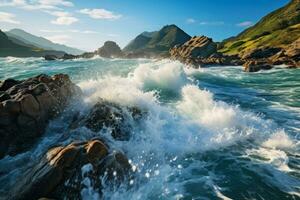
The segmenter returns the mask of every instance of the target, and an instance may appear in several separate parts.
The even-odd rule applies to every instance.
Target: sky
[[[102,46],[105,41],[110,40],[116,41],[122,48],[139,34],[145,31],[156,31],[168,24],[175,24],[192,36],[197,35],[205,35],[212,38],[216,42],[238,34],[246,28],[256,23],[264,16],[274,10],[283,6],[289,2],[289,0],[72,0],[0,0],[0,29],[6,31],[15,28],[20,28],[35,35],[44,37],[52,41],[81,49],[87,51],[92,51]]]

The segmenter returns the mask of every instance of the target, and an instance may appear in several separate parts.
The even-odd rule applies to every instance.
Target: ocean
[[[197,199],[201,200],[218,199],[265,199],[269,200],[300,199],[300,69],[284,69],[282,65],[271,70],[254,73],[243,72],[242,66],[228,67],[190,68],[178,62],[167,60],[135,59],[105,59],[98,57],[91,59],[80,59],[61,61],[46,61],[42,58],[0,58],[0,80],[8,78],[23,79],[43,73],[50,75],[58,73],[66,73],[83,91],[83,100],[70,105],[61,116],[50,122],[46,132],[31,150],[12,157],[8,156],[0,160],[0,196],[13,187],[25,171],[54,145],[66,145],[73,141],[86,140],[99,136],[105,138],[113,148],[120,149],[128,158],[136,175],[130,182],[130,186],[121,184],[120,186],[106,185],[103,189],[103,199]],[[124,106],[136,106],[146,111],[148,115],[131,129],[132,137],[127,141],[116,141],[109,135],[109,129],[94,133],[83,127],[68,132],[68,125],[74,112],[85,112],[101,98]],[[81,192],[82,199],[99,199],[100,195],[87,186]]]

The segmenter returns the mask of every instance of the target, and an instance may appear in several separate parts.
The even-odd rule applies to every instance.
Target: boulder
[[[75,59],[80,57],[78,56],[77,56],[70,54],[64,54],[61,58],[61,59],[66,60]]]
[[[3,82],[2,89],[0,96],[0,136],[2,141],[6,144],[5,147],[1,147],[0,154],[0,158],[6,155],[14,155],[23,151],[31,146],[37,137],[43,133],[48,121],[61,112],[72,98],[82,93],[76,85],[72,83],[68,76],[63,74],[58,74],[51,77],[43,74],[38,76],[21,81],[9,79]]]
[[[19,82],[18,80],[11,79],[7,79],[2,82],[0,82],[0,91],[5,91],[12,87],[13,86],[20,83]]]
[[[45,54],[44,59],[48,61],[53,61],[58,59],[59,58],[55,55],[46,55]]]
[[[95,138],[95,140],[83,142],[73,143],[65,147],[61,146],[50,149],[40,161],[17,181],[15,186],[9,193],[10,199],[18,200],[25,199],[54,198],[52,199],[81,199],[81,195],[84,190],[94,188],[92,189],[100,195],[102,187],[100,178],[106,176],[105,180],[111,183],[118,183],[125,180],[126,177],[130,175],[131,167],[126,157],[120,152],[114,150],[110,150],[101,140]]]
[[[131,107],[123,108],[117,104],[109,102],[102,100],[95,104],[89,113],[74,120],[70,127],[72,128],[76,128],[80,126],[85,126],[91,130],[97,132],[106,127],[111,129],[111,134],[114,139],[121,140],[128,140],[130,136],[130,129],[135,121],[137,121],[142,118],[145,113],[140,109],[135,107]]]
[[[268,70],[273,68],[273,66],[269,64],[264,61],[260,61],[252,60],[253,61],[249,61],[245,62],[244,67],[244,71],[247,72],[257,72],[261,70]]]

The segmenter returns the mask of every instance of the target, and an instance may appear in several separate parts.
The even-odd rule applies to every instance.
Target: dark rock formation
[[[70,100],[73,97],[81,92],[80,88],[71,82],[68,76],[63,74],[58,74],[51,77],[43,74],[23,81],[18,81],[10,79],[6,80],[0,84],[0,138],[1,136],[0,145],[0,158],[6,155],[15,155],[30,147],[37,137],[43,133],[49,119],[51,119],[62,111]]]
[[[256,72],[262,70],[268,70],[273,68],[273,66],[267,63],[264,60],[260,61],[255,60],[251,61],[247,61],[243,66],[244,66],[244,71],[247,72]]]
[[[56,55],[45,55],[44,58],[45,60],[50,61],[56,60],[59,59]]]
[[[46,155],[42,158],[36,166],[28,171],[15,186],[9,195],[9,199],[19,200],[26,199],[52,198],[55,199],[81,199],[81,192],[93,188],[93,190],[99,194],[101,194],[101,182],[100,177],[105,175],[107,177],[106,181],[112,182],[116,184],[124,180],[130,174],[131,166],[125,156],[121,152],[111,150],[100,140],[97,139],[92,141],[73,143],[65,147],[60,146],[49,150]]]
[[[131,107],[123,108],[119,105],[101,100],[96,104],[93,107],[90,112],[86,115],[78,118],[71,124],[71,128],[75,128],[81,126],[85,126],[93,131],[98,132],[104,127],[108,127],[112,129],[111,133],[113,138],[119,140],[125,140],[129,139],[130,135],[130,129],[133,125],[132,123],[141,119],[144,114],[145,113],[136,107]]]
[[[65,54],[67,53],[63,54],[62,56],[50,55],[46,55],[45,54],[44,59],[48,61],[59,60],[67,60],[79,58],[81,57],[79,56],[74,55],[70,54]]]
[[[123,56],[123,53],[119,46],[113,41],[106,41],[103,46],[96,51],[96,54],[102,57],[109,58],[114,58],[114,57],[118,58]]]

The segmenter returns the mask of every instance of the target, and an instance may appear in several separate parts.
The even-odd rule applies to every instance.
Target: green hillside
[[[59,55],[63,55],[64,53],[65,52],[46,50],[40,49],[40,48],[25,46],[18,44],[14,43],[14,41],[10,40],[8,36],[3,32],[0,29],[0,57],[5,57],[9,56],[18,57],[40,57],[48,54]]]
[[[178,44],[182,44],[190,39],[191,37],[181,29],[175,25],[166,25],[168,26],[164,26],[161,30],[154,32],[145,32],[139,35],[124,48],[125,53],[126,52],[143,52],[156,53],[158,54],[163,53],[167,53],[169,50],[171,48]]]
[[[300,0],[293,0],[285,6],[269,14],[261,19],[258,23],[242,32],[237,36],[224,41],[219,51],[224,53],[228,55],[234,55],[238,54],[242,56],[245,53],[254,49],[268,47],[275,47],[284,48],[299,38],[300,38]]]
[[[31,34],[23,30],[19,29],[13,29],[5,33],[10,39],[16,43],[27,46],[31,46],[38,47],[38,48],[48,50],[63,51],[70,54],[78,55],[83,53],[84,52],[80,50],[75,48],[69,47],[65,45],[53,43],[53,42],[42,37],[39,37]]]

